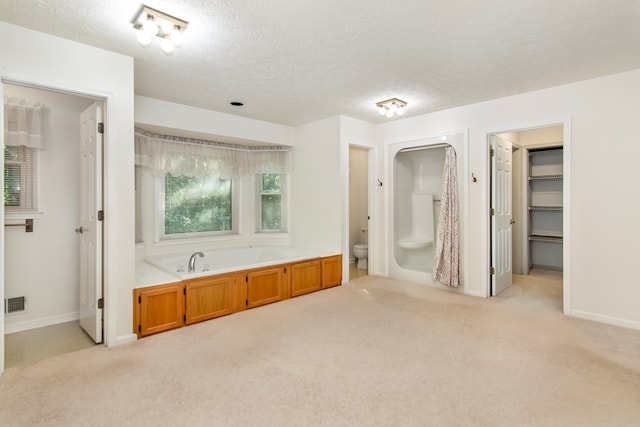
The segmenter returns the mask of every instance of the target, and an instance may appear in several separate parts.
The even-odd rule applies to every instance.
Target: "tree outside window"
[[[207,177],[198,177],[181,175],[177,176],[167,173],[165,177],[164,235],[173,235],[191,233],[222,232],[233,230],[232,217],[232,180]]]

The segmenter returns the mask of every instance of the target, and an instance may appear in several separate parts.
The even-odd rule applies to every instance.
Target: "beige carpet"
[[[526,284],[517,283],[506,295],[486,300],[400,282],[368,276],[339,287],[149,337],[131,345],[110,349],[100,346],[44,360],[29,366],[8,369],[0,380],[0,424],[14,426],[304,426],[311,425],[336,426],[373,425],[386,426],[521,426],[526,425],[587,426],[638,426],[640,419],[640,332],[564,317],[556,307],[528,301]]]
[[[83,331],[78,321],[72,321],[49,326],[5,335],[5,368],[10,368],[27,364],[55,356],[95,346],[95,342]]]

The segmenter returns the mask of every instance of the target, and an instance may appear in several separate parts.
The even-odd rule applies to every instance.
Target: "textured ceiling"
[[[409,102],[406,117],[614,73],[640,68],[640,0],[631,0],[357,0],[149,0],[144,4],[188,21],[184,45],[168,58],[160,51],[157,41],[145,49],[137,43],[131,21],[142,3],[129,0],[0,0],[0,20],[135,57],[135,93],[141,95],[287,125],[297,125],[340,114],[376,123],[390,120],[377,115],[374,103],[394,96]],[[230,107],[231,100],[245,102],[243,107]]]

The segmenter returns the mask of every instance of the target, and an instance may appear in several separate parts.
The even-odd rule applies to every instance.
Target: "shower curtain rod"
[[[406,148],[399,151],[400,153],[421,150],[425,149],[438,148],[447,147],[451,146],[450,144],[446,143],[438,143],[436,144],[425,145],[414,147]]]

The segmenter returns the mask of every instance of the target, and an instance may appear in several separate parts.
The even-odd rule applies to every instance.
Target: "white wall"
[[[295,128],[295,146],[292,157],[291,190],[291,235],[293,245],[329,251],[335,253],[341,253],[343,241],[343,227],[344,209],[342,196],[347,180],[343,177],[346,173],[348,155],[343,157],[340,144],[340,117],[334,117],[301,126]]]
[[[104,162],[105,166],[104,196],[105,224],[104,254],[105,310],[105,343],[110,346],[136,339],[132,329],[132,306],[131,291],[135,284],[134,231],[133,148],[133,60],[129,57],[0,22],[0,77],[4,81],[28,82],[40,86],[106,97],[105,144]],[[4,299],[4,283],[0,278],[0,299]],[[0,322],[0,334],[4,334],[4,318]],[[0,358],[4,353],[4,343],[1,339]],[[0,242],[4,242],[4,231],[0,231]]]
[[[528,130],[520,132],[517,132],[519,145],[526,147],[532,147],[555,146],[562,145],[563,141],[563,130],[562,126],[550,126],[552,127],[547,127]]]
[[[385,144],[410,140],[463,128],[469,128],[469,171],[478,177],[478,183],[471,182],[471,176],[467,177],[469,185],[469,229],[470,273],[465,286],[479,294],[486,294],[488,283],[488,153],[487,134],[569,121],[570,150],[564,149],[569,157],[570,191],[571,202],[567,245],[571,268],[565,264],[565,281],[571,284],[567,314],[640,329],[640,292],[634,267],[637,262],[637,243],[640,239],[640,228],[636,219],[640,217],[640,200],[634,196],[640,187],[640,177],[635,170],[640,151],[637,135],[637,125],[640,112],[640,69],[629,72],[499,99],[392,122],[379,126],[380,138]]]
[[[232,115],[140,96],[135,96],[135,123],[141,125],[148,125],[176,130],[182,130],[188,132],[184,136],[195,133],[214,138],[218,136],[226,140],[220,142],[231,142],[235,139],[258,143],[262,142],[277,145],[293,145],[293,128],[286,126]]]
[[[22,296],[27,296],[27,311],[8,315],[5,320],[7,333],[78,319],[79,283],[79,249],[77,236],[73,231],[79,225],[80,199],[80,113],[95,101],[91,99],[54,92],[5,84],[5,95],[13,96],[33,102],[39,101],[45,106],[43,125],[46,134],[45,149],[39,152],[40,176],[40,209],[43,213],[42,217],[34,220],[34,232],[25,234],[24,228],[13,227],[5,230],[5,294],[7,298]]]

